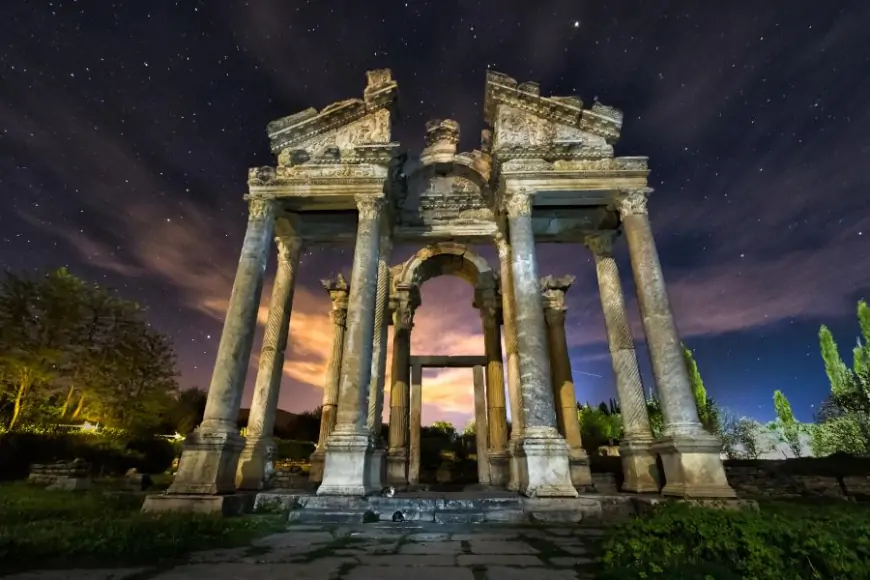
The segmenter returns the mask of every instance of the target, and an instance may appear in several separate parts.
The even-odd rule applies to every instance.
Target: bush
[[[694,507],[677,503],[660,506],[648,514],[612,529],[605,540],[603,561],[610,577],[653,578],[752,578],[758,580],[830,579],[847,578],[854,580],[870,578],[870,510],[839,502],[821,507],[780,503],[763,504],[761,513],[750,509],[738,511]]]
[[[140,437],[131,439],[122,432],[71,432],[58,430],[42,432],[7,432],[0,435],[0,480],[11,480],[27,478],[31,464],[71,460],[81,458],[90,464],[93,475],[122,475],[132,467],[143,473],[160,473],[169,468],[176,453],[169,441],[155,437]]]
[[[304,441],[274,438],[277,450],[277,460],[304,461],[308,461],[310,456],[314,451],[317,446],[313,443],[308,441]]]

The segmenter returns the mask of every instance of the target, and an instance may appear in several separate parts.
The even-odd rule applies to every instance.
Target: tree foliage
[[[811,431],[811,441],[814,453],[820,455],[842,452],[858,455],[870,455],[870,308],[862,299],[857,306],[857,316],[861,333],[853,350],[853,362],[851,370],[841,357],[836,343],[829,329],[822,325],[819,334],[821,355],[830,384],[831,395],[824,403],[817,416],[817,423]]]
[[[88,420],[115,427],[135,430],[146,429],[164,420],[169,410],[175,407],[177,392],[175,354],[168,338],[151,328],[137,303],[119,298],[107,290],[79,279],[63,268],[34,279],[7,272],[0,285],[0,411],[9,429],[27,423],[56,423]]]
[[[807,430],[796,420],[794,416],[789,402],[783,393],[779,390],[775,390],[773,395],[774,401],[774,407],[777,417],[776,421],[772,424],[771,429],[779,438],[783,442],[787,444],[795,457],[802,457],[801,435]]]

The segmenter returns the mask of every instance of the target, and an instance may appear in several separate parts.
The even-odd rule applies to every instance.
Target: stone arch
[[[494,299],[498,288],[498,279],[486,260],[465,244],[447,241],[431,244],[418,251],[414,256],[393,270],[394,291],[403,288],[419,288],[426,280],[443,275],[457,276],[469,282],[475,289],[475,299],[488,298]]]

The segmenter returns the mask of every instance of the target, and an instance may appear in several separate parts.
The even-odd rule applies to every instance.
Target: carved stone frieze
[[[397,84],[393,81],[389,68],[367,72],[367,83],[363,99],[347,99],[332,104],[319,111],[313,108],[270,122],[267,127],[273,153],[302,150],[307,151],[310,157],[316,157],[330,147],[349,149],[364,143],[388,143],[390,139],[390,113],[397,96]]]

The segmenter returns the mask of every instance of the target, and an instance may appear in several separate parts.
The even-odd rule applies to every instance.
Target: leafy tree
[[[434,431],[439,432],[452,439],[456,437],[457,432],[455,428],[451,422],[447,421],[434,421],[431,426],[431,429]]]
[[[472,436],[476,435],[476,421],[471,419],[466,425],[463,430],[462,436]]]
[[[184,435],[191,433],[202,421],[207,399],[207,392],[198,388],[192,388],[179,391],[176,399],[176,403],[172,411],[172,420],[175,432]]]
[[[747,417],[737,418],[722,413],[722,425],[720,429],[724,444],[724,450],[729,459],[758,459],[760,455],[771,450],[772,446],[763,439],[764,428],[757,420]]]
[[[782,441],[788,445],[795,457],[801,457],[801,435],[806,431],[803,427],[794,417],[790,404],[784,394],[779,390],[774,390],[774,406],[777,417],[772,429]]]
[[[622,423],[621,416],[617,414],[612,415],[604,411],[601,406],[593,407],[587,404],[578,408],[578,417],[580,424],[582,443],[587,452],[597,456],[599,447],[603,445],[612,444],[622,436]],[[605,403],[604,408],[608,408]]]
[[[692,351],[682,344],[682,351],[685,365],[689,376],[694,397],[700,421],[705,430],[713,434],[718,434],[719,426],[718,408],[714,400],[707,396],[707,392],[699,371],[697,363],[694,358]]]

